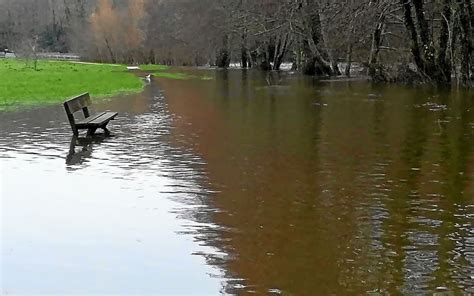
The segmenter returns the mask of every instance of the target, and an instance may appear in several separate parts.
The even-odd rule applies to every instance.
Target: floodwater
[[[0,190],[2,203],[1,290],[4,294],[48,294],[197,295],[235,294],[266,295],[346,295],[427,294],[454,295],[474,292],[474,93],[465,91],[451,91],[395,86],[375,86],[361,81],[320,81],[289,74],[266,74],[258,72],[187,70],[198,77],[204,75],[213,78],[184,80],[156,79],[142,94],[118,97],[97,104],[97,109],[118,111],[121,116],[109,127],[115,136],[70,144],[72,138],[61,106],[25,109],[0,113]]]

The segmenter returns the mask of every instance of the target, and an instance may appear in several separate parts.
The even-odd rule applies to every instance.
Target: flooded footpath
[[[244,71],[185,70],[195,77],[187,80],[155,79],[142,94],[119,97],[96,103],[97,109],[117,111],[121,115],[109,126],[115,137],[73,142],[62,106],[31,108],[0,113],[0,187],[2,211],[1,292],[14,294],[214,295],[218,294],[259,295],[399,295],[474,293],[474,96],[472,92],[374,85],[360,81],[318,81],[298,75]]]
[[[220,294],[222,273],[219,269],[207,265],[204,258],[195,253],[216,253],[210,247],[200,246],[190,233],[201,224],[192,216],[202,204],[201,199],[211,193],[205,186],[208,182],[201,159],[188,150],[170,144],[172,115],[167,111],[165,99],[157,86],[151,85],[142,94],[119,97],[94,104],[97,110],[111,109],[120,113],[116,121],[110,124],[113,137],[74,141],[62,104],[0,113],[0,189],[2,213],[1,252],[1,295],[198,295]]]

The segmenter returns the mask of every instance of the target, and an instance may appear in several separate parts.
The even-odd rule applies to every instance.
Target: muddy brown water
[[[268,294],[272,295],[451,294],[474,293],[474,94],[467,91],[451,91],[395,86],[376,86],[360,81],[318,81],[291,74],[264,74],[258,72],[187,70],[195,76],[212,76],[212,80],[193,79],[185,80],[155,79],[142,94],[122,96],[96,103],[96,109],[117,111],[121,116],[110,125],[115,137],[83,141],[71,146],[71,135],[62,107],[54,106],[22,109],[0,113],[0,190],[2,202],[1,288],[3,293],[165,295]]]

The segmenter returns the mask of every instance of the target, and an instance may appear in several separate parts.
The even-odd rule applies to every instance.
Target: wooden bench
[[[103,129],[105,134],[109,135],[110,133],[106,126],[112,120],[119,114],[115,112],[102,112],[97,114],[91,115],[88,108],[92,103],[90,97],[89,93],[85,93],[69,100],[64,103],[64,107],[70,124],[73,132],[75,136],[78,136],[80,130],[88,129],[87,135],[90,136],[94,135],[95,131],[100,128]],[[83,119],[76,121],[74,114],[75,113],[82,110],[85,119]]]

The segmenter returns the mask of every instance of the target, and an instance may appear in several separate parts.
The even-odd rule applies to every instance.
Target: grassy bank
[[[176,80],[186,80],[191,79],[210,80],[213,78],[204,74],[198,75],[192,75],[188,73],[182,72],[177,68],[172,68],[168,66],[162,65],[140,65],[140,70],[147,72],[152,73],[154,77],[161,78],[171,79]]]
[[[4,109],[10,106],[42,104],[61,102],[67,98],[85,92],[89,92],[94,97],[100,97],[109,96],[123,92],[137,92],[142,90],[144,84],[142,80],[128,71],[125,66],[121,65],[76,63],[72,62],[56,61],[46,61],[40,60],[36,71],[31,66],[27,66],[25,61],[10,59],[0,59],[0,109]]]

